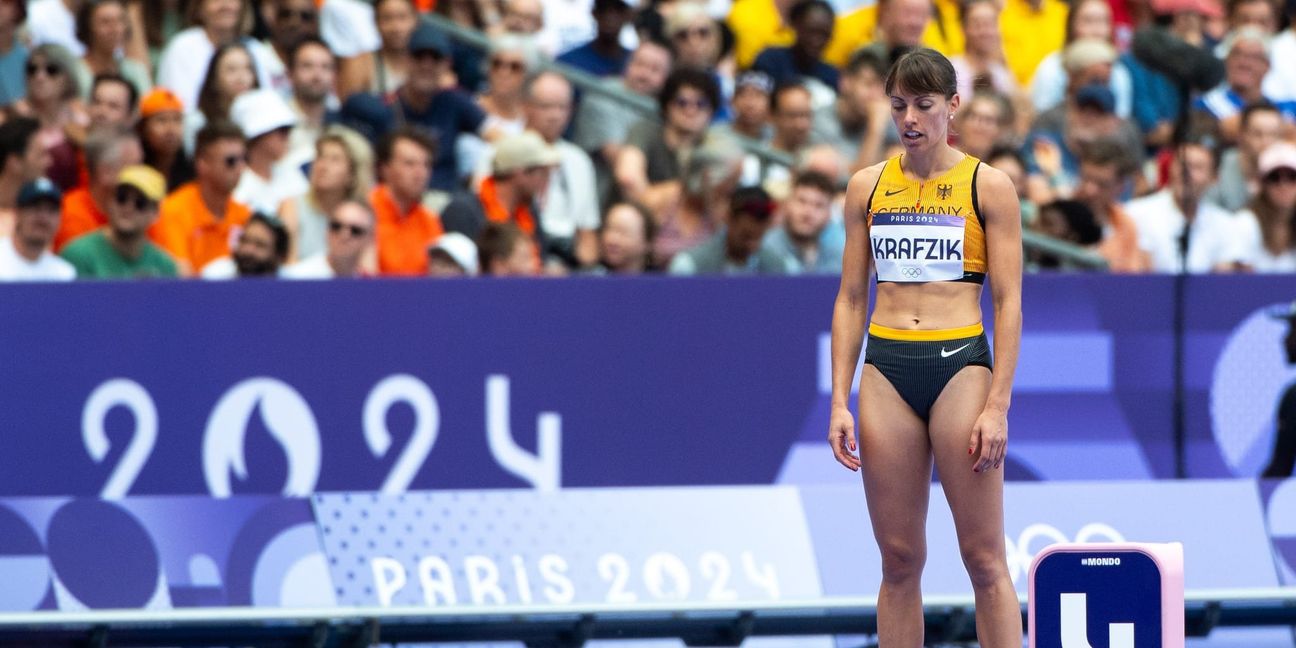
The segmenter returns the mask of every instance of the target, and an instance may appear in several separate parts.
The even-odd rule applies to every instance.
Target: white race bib
[[[903,212],[889,212],[873,214],[870,236],[877,274],[879,281],[906,282],[950,281],[962,279],[964,273],[964,246],[965,218],[960,216]]]

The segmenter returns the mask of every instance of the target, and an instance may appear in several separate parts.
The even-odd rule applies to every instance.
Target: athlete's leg
[[[878,605],[878,633],[880,645],[889,648],[921,648],[924,630],[920,584],[926,555],[925,526],[932,465],[931,449],[924,424],[874,365],[865,364],[860,380],[860,455],[867,503],[874,534],[881,552],[883,573]]]
[[[982,648],[1020,648],[1022,637],[1020,606],[1007,569],[1003,514],[1003,469],[996,469],[973,472],[974,457],[968,454],[969,442],[974,424],[986,401],[991,380],[990,371],[984,367],[970,366],[964,368],[950,380],[932,408],[929,426],[938,473],[953,515],[962,557],[975,592],[977,635]]]

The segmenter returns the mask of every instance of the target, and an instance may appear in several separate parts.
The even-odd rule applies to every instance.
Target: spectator
[[[540,274],[540,265],[533,240],[515,224],[511,222],[491,222],[483,228],[476,242],[479,254],[479,263],[483,275],[501,277],[519,277],[536,276]]]
[[[887,70],[904,51],[924,44],[924,36],[932,22],[934,10],[933,0],[880,0],[875,5],[872,22],[865,20],[859,24],[848,28],[844,21],[837,27],[839,35],[845,31],[846,40],[839,39],[830,48],[829,60],[844,60],[861,47],[868,47],[885,62]],[[951,50],[940,43],[927,43],[942,52]],[[866,10],[860,10],[861,17],[867,17]],[[833,52],[839,53],[835,58]]]
[[[727,120],[727,99],[733,95],[733,84],[736,70],[731,59],[726,59],[720,24],[707,13],[705,5],[695,2],[677,2],[666,21],[665,32],[673,48],[676,69],[687,67],[709,72],[725,102],[712,103],[713,116]]]
[[[1101,238],[1102,232],[1093,212],[1086,203],[1073,200],[1059,200],[1041,206],[1038,219],[1034,227],[1039,232],[1055,239],[1083,247],[1087,247],[1097,244]],[[1033,248],[1028,254],[1027,263],[1034,268],[1045,269],[1061,269],[1068,268],[1067,261],[1052,253]]]
[[[324,0],[319,6],[320,37],[346,66],[342,69],[373,67],[375,53],[382,47],[383,42],[376,24],[377,3],[372,3],[365,0]],[[348,96],[354,91],[364,91],[364,88],[346,88],[341,82],[338,89],[339,96]]]
[[[477,276],[479,272],[479,253],[476,245],[469,237],[457,232],[446,232],[429,250],[429,275],[435,277],[450,277]]]
[[[592,13],[596,27],[596,33],[593,39],[560,55],[557,60],[589,74],[600,77],[613,77],[621,74],[630,55],[630,51],[621,44],[620,37],[623,29],[633,19],[633,8],[624,0],[593,0]]]
[[[675,255],[668,268],[671,275],[727,274],[785,274],[785,262],[775,253],[761,248],[762,241],[773,222],[775,204],[765,191],[757,187],[744,187],[734,192],[728,209],[726,226],[702,244]]]
[[[376,149],[381,183],[371,192],[370,201],[375,213],[378,266],[379,273],[390,275],[427,275],[427,248],[444,232],[441,219],[421,204],[423,192],[428,183],[438,142],[417,128],[406,126],[387,134]]]
[[[758,54],[769,47],[791,46],[795,38],[795,33],[791,27],[790,10],[797,0],[734,0],[726,20],[728,26],[735,38],[735,53],[737,66],[742,69],[750,68]]]
[[[344,61],[339,70],[338,87],[339,96],[346,97],[356,93],[368,93],[384,96],[390,95],[406,83],[413,62],[409,45],[410,39],[419,23],[417,12],[411,0],[379,0],[373,5],[374,19],[381,41],[379,49],[371,54],[362,55]],[[443,56],[450,56],[449,47],[446,43],[446,51],[441,52]]]
[[[206,265],[201,272],[202,279],[219,280],[238,278],[270,278],[278,276],[280,267],[286,262],[289,244],[287,231],[277,219],[259,212],[252,215],[238,234],[238,238],[231,255],[214,261]]]
[[[290,134],[288,159],[295,165],[305,165],[314,159],[316,142],[322,134],[326,126],[337,121],[337,111],[330,108],[330,101],[336,106],[336,99],[332,96],[336,75],[335,59],[324,42],[317,38],[309,37],[300,41],[289,50],[288,65],[292,88],[288,104],[297,121]]]
[[[102,74],[95,78],[90,94],[88,110],[89,131],[105,128],[134,127],[139,97],[134,86],[122,76],[114,74]]]
[[[1278,31],[1280,20],[1279,4],[1274,0],[1226,0],[1225,5],[1225,17],[1230,35],[1244,28],[1253,28],[1262,33],[1267,39],[1271,39]],[[1215,52],[1221,59],[1227,55],[1227,49],[1222,47]]]
[[[286,278],[297,279],[330,279],[340,277],[359,277],[364,275],[362,261],[364,256],[372,246],[374,237],[375,217],[371,207],[363,201],[347,198],[333,207],[329,213],[325,246],[297,263],[284,267],[281,275]]]
[[[135,165],[122,168],[116,179],[113,197],[107,204],[107,225],[74,240],[63,249],[62,256],[76,269],[77,277],[85,279],[125,279],[151,277],[177,277],[177,266],[170,256],[148,239],[147,232],[158,216],[159,204],[166,192],[166,179],[153,168],[145,165]]]
[[[1273,65],[1263,83],[1263,94],[1280,101],[1296,101],[1296,66],[1288,65]],[[1280,32],[1271,42],[1270,61],[1296,61],[1296,3],[1287,2],[1285,6],[1288,27]]]
[[[656,224],[652,215],[646,208],[635,203],[622,202],[613,205],[606,213],[599,235],[601,254],[600,263],[595,271],[602,274],[635,275],[651,271],[652,245],[656,232]]]
[[[295,46],[305,39],[319,39],[319,18],[315,0],[263,0],[260,5],[263,20],[269,31],[269,40],[263,44],[268,55],[264,60],[268,82],[265,86],[277,92],[286,100],[292,97],[292,81],[290,73],[291,53]]]
[[[1239,117],[1240,135],[1236,146],[1227,148],[1222,154],[1217,182],[1208,190],[1205,199],[1229,211],[1236,211],[1244,208],[1260,188],[1261,175],[1258,171],[1259,154],[1281,138],[1284,127],[1283,118],[1277,107],[1270,102],[1261,101],[1249,104],[1243,109]]]
[[[158,2],[146,0],[128,0],[128,19],[130,23],[127,36],[126,55],[136,61],[146,65],[154,70],[163,50],[173,37],[186,27],[186,17],[191,0],[182,0],[178,2]]]
[[[124,168],[142,163],[143,154],[139,139],[130,129],[121,126],[94,131],[87,139],[84,149],[88,178],[88,184],[64,194],[61,223],[53,241],[53,252],[58,253],[70,242],[76,238],[100,228],[108,222],[108,214],[117,188],[119,175]]]
[[[769,143],[771,149],[787,154],[794,159],[809,148],[813,116],[811,91],[801,84],[786,84],[775,88],[770,100],[770,107],[774,134]],[[784,193],[775,188],[786,189],[791,173],[790,167],[751,155],[744,164],[744,177],[742,183],[746,185],[758,184],[775,193]],[[749,174],[755,168],[754,176]]]
[[[499,22],[498,9],[494,0],[447,0],[443,2],[436,2],[434,12],[459,25],[480,32],[486,32]],[[469,43],[452,40],[450,57],[452,62],[452,72],[460,87],[469,92],[477,92],[485,82],[486,54]],[[399,51],[406,51],[402,45]]]
[[[817,172],[799,172],[793,182],[789,197],[782,204],[782,225],[773,227],[764,238],[762,250],[783,260],[787,274],[840,274],[845,237],[842,220],[832,220],[833,202],[837,192],[833,178]]]
[[[367,141],[355,132],[340,126],[331,126],[317,141],[315,159],[311,166],[308,187],[304,194],[284,201],[280,209],[279,216],[290,235],[291,245],[289,260],[297,260],[317,256],[325,251],[327,240],[328,214],[334,213],[340,204],[347,201],[366,201],[373,187],[373,153]]]
[[[882,84],[887,73],[885,58],[874,49],[864,48],[853,53],[843,71],[840,83],[840,92],[834,101],[817,109],[814,119],[811,141],[818,144],[832,144],[847,161],[852,172],[882,161],[885,145],[899,143],[898,134],[890,118],[891,104]]]
[[[51,163],[45,175],[64,191],[78,185],[80,177],[78,141],[83,137],[88,118],[77,100],[77,84],[73,57],[61,45],[45,44],[37,47],[31,52],[25,69],[27,81],[26,99],[14,106],[17,114],[36,118],[41,125],[37,138],[50,155]]]
[[[1000,13],[1000,27],[1007,66],[1013,73],[1019,87],[1029,87],[1039,65],[1047,55],[1063,48],[1066,43],[1066,25],[1070,11],[1069,3],[1060,0],[1005,0]]]
[[[595,94],[586,94],[581,103],[572,140],[592,156],[597,168],[609,169],[614,166],[630,130],[640,120],[640,113],[620,102]],[[640,43],[631,56],[622,78],[608,81],[610,90],[624,92],[643,97],[657,97],[671,69],[672,54],[666,46],[656,41],[648,40]]]
[[[1151,271],[1151,259],[1139,246],[1139,232],[1134,222],[1121,206],[1120,201],[1132,184],[1132,177],[1137,170],[1124,147],[1118,142],[1108,139],[1100,139],[1082,146],[1079,152],[1079,180],[1074,195],[1075,200],[1082,202],[1090,209],[1091,217],[1101,228],[1100,241],[1096,241],[1095,251],[1106,260],[1110,271],[1120,273],[1141,273]]]
[[[258,41],[246,38],[252,27],[252,8],[249,0],[191,0],[188,7],[188,23],[192,26],[178,33],[170,39],[161,56],[157,70],[157,84],[173,90],[185,106],[202,106],[199,97],[200,85],[209,76],[207,71],[219,46],[238,43],[251,55],[249,66],[257,80],[256,87],[274,87],[268,73],[272,69],[273,52]]]
[[[543,218],[538,201],[549,183],[552,172],[561,163],[561,153],[534,131],[526,131],[520,134],[504,137],[496,143],[491,176],[483,181],[477,195],[459,195],[444,209],[444,223],[447,231],[457,231],[475,240],[488,222],[511,222],[535,241],[537,249],[544,256],[548,248],[542,223]]]
[[[67,281],[75,278],[77,272],[69,263],[51,253],[49,247],[59,226],[61,193],[53,182],[44,177],[24,184],[18,193],[16,216],[12,235],[0,238],[0,281]]]
[[[969,99],[978,91],[990,90],[1007,97],[1014,97],[1019,90],[1011,71],[1006,67],[999,23],[1000,8],[996,0],[970,0],[962,5],[960,13],[962,26],[966,40],[964,53],[950,59],[956,73],[958,95]]]
[[[185,118],[185,145],[187,151],[192,150],[196,133],[206,124],[216,120],[229,120],[231,107],[238,96],[250,90],[262,87],[257,77],[252,57],[247,48],[238,42],[219,46],[212,56],[197,97],[197,110],[189,112]]]
[[[0,238],[13,235],[18,195],[23,186],[40,178],[46,173],[51,163],[49,152],[42,146],[37,136],[40,126],[35,119],[19,117],[0,123]]]
[[[87,0],[77,13],[76,34],[78,40],[85,44],[84,54],[77,61],[80,96],[88,100],[91,95],[91,81],[100,75],[111,74],[127,80],[137,95],[147,92],[153,87],[147,66],[123,56],[129,25],[125,0]]]
[[[739,182],[743,153],[741,147],[731,138],[709,134],[692,152],[684,166],[682,180],[662,207],[652,210],[656,218],[656,237],[653,242],[653,266],[661,268],[669,267],[672,256],[683,250],[699,245],[709,238],[722,223],[732,195]]]
[[[32,0],[27,9],[27,28],[31,41],[35,45],[51,44],[66,48],[73,56],[81,56],[84,52],[84,46],[76,34],[76,16],[85,0]]]
[[[736,80],[734,95],[731,101],[732,120],[712,127],[718,132],[745,137],[760,142],[766,142],[772,135],[772,128],[770,124],[770,100],[774,85],[769,75],[758,71],[749,71],[741,74]]]
[[[485,128],[495,131],[502,135],[515,135],[526,129],[523,86],[529,74],[533,72],[539,61],[539,52],[529,38],[508,33],[492,37],[490,49],[490,59],[485,92],[477,97],[477,103],[487,113]],[[481,159],[488,155],[488,146],[476,136],[469,135],[459,139],[456,154],[459,158],[458,167],[464,180],[469,178]]]
[[[1060,196],[1071,196],[1079,169],[1078,150],[1087,142],[1102,138],[1114,138],[1125,147],[1129,157],[1141,165],[1143,149],[1141,136],[1133,125],[1115,115],[1115,99],[1106,83],[1096,79],[1090,83],[1071,90],[1067,102],[1037,117],[1023,149],[1031,173],[1030,188],[1032,199],[1038,204],[1050,202]],[[1084,82],[1084,77],[1075,76],[1071,83]]]
[[[992,90],[985,90],[970,96],[955,114],[954,130],[957,135],[959,149],[968,154],[983,160],[988,158],[989,154],[996,146],[1012,140],[1012,126],[1014,119],[1011,106],[1008,99]]]
[[[24,70],[28,55],[28,49],[18,36],[19,29],[26,20],[27,11],[24,0],[0,0],[0,109],[6,108],[25,97],[25,77]]]
[[[538,34],[544,29],[545,23],[544,7],[540,0],[503,0],[502,4],[503,8],[500,25],[505,32],[525,36],[534,36]]]
[[[791,47],[768,47],[756,57],[751,69],[767,73],[776,84],[803,83],[810,79],[816,80],[835,94],[839,84],[839,74],[837,69],[823,60],[824,51],[832,37],[835,15],[832,5],[825,0],[798,0],[789,11],[791,26],[796,36]]]
[[[267,89],[244,92],[236,99],[231,109],[232,118],[243,132],[247,142],[247,163],[234,193],[234,200],[248,206],[255,211],[271,214],[277,213],[282,203],[305,193],[309,186],[299,166],[283,163],[288,151],[289,134],[297,119],[277,92]]]
[[[1296,145],[1286,142],[1278,142],[1267,147],[1259,157],[1258,171],[1261,182],[1260,190],[1238,216],[1252,219],[1257,235],[1253,238],[1252,246],[1253,270],[1267,273],[1296,272]]]
[[[1030,198],[1026,163],[1022,155],[1012,146],[1002,144],[992,149],[983,161],[1006,174],[1012,182],[1017,193],[1021,208],[1022,222],[1024,226],[1029,226],[1035,221],[1037,213],[1037,206]]]
[[[140,101],[140,119],[137,128],[143,148],[145,163],[162,173],[167,179],[167,191],[173,191],[194,178],[194,165],[184,149],[183,105],[175,94],[164,88],[156,88]]]
[[[589,155],[573,144],[563,139],[572,115],[573,88],[565,78],[555,72],[546,72],[529,79],[524,92],[527,127],[541,136],[547,144],[555,148],[560,156],[560,164],[553,168],[548,186],[543,192],[542,222],[547,249],[544,253],[555,255],[571,267],[591,265],[596,262],[598,254],[597,232],[599,219],[594,169]]]
[[[1111,8],[1106,0],[1079,0],[1066,19],[1065,46],[1043,58],[1035,72],[1030,85],[1031,101],[1037,113],[1043,113],[1063,103],[1070,80],[1070,75],[1100,61],[1111,67],[1106,83],[1116,99],[1116,112],[1122,118],[1130,118],[1133,108],[1133,84],[1130,72],[1118,59],[1118,54],[1114,44],[1114,31]],[[1111,44],[1110,57],[1091,45],[1072,48],[1074,43],[1093,40]]]
[[[462,176],[455,157],[459,134],[478,134],[488,141],[494,140],[501,133],[486,125],[486,113],[464,92],[443,87],[443,77],[449,70],[448,54],[450,50],[446,37],[427,24],[420,24],[409,39],[409,49],[413,63],[407,80],[389,101],[377,95],[365,94],[352,96],[343,105],[344,121],[374,140],[381,140],[395,125],[404,124],[420,127],[436,134],[437,144],[434,150],[433,170],[429,187],[442,192],[450,191]],[[383,220],[382,210],[378,209],[381,233]],[[425,260],[425,250],[420,247],[418,257]],[[425,274],[422,260],[417,274]]]
[[[1213,149],[1203,142],[1190,139],[1177,147],[1170,164],[1169,185],[1157,193],[1128,202],[1125,209],[1138,227],[1140,246],[1150,255],[1152,271],[1167,273],[1206,273],[1254,266],[1256,260],[1248,257],[1246,246],[1248,221],[1200,199],[1207,187],[1214,182],[1217,163]]]
[[[222,120],[207,125],[197,133],[195,153],[195,180],[182,186],[167,196],[161,203],[157,222],[150,229],[150,237],[174,257],[181,275],[188,276],[202,270],[208,263],[230,254],[229,242],[251,215],[250,209],[233,199],[233,193],[246,164],[247,150],[243,134],[235,124]]]
[[[642,120],[632,128],[616,160],[615,177],[622,197],[642,202],[652,210],[663,204],[663,195],[671,191],[672,183],[680,178],[679,160],[681,155],[697,146],[704,136],[720,96],[719,88],[709,73],[689,68],[681,68],[672,73],[667,79],[659,97],[661,124],[654,120]]]
[[[1215,122],[1222,138],[1230,143],[1237,142],[1240,129],[1241,112],[1247,104],[1266,100],[1262,91],[1262,82],[1270,67],[1268,39],[1263,32],[1254,27],[1244,27],[1231,34],[1220,46],[1227,54],[1224,60],[1225,78],[1222,83],[1199,97],[1194,103],[1194,110]],[[1296,118],[1296,104],[1278,106],[1289,119]]]

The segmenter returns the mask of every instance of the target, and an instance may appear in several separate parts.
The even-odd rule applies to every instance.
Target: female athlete
[[[916,49],[898,59],[884,84],[904,149],[900,156],[857,172],[849,183],[846,206],[847,242],[832,328],[832,406],[829,441],[837,460],[851,470],[862,470],[868,509],[882,560],[882,581],[878,603],[878,642],[888,648],[921,648],[924,630],[920,581],[926,553],[925,524],[933,459],[953,515],[962,557],[975,593],[977,635],[982,648],[1020,647],[1022,632],[1019,602],[1007,570],[1003,522],[1003,465],[1007,438],[1007,415],[1021,332],[1021,231],[1018,197],[1008,176],[947,144],[948,128],[959,106],[955,72],[946,57],[931,49]],[[987,274],[991,280],[994,314],[994,363],[981,322],[981,287]],[[859,385],[858,457],[854,420],[847,404],[867,322],[868,340]],[[869,318],[869,279],[877,273],[876,305]]]

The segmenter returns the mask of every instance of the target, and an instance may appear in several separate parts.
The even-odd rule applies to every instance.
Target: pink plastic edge
[[[1035,577],[1037,568],[1045,558],[1055,553],[1098,552],[1132,552],[1144,554],[1153,560],[1161,574],[1162,588],[1162,610],[1184,610],[1183,544],[1177,542],[1167,543],[1089,543],[1081,544],[1071,543],[1050,545],[1034,557],[1028,575],[1028,592],[1029,648],[1036,648],[1035,625]],[[1163,648],[1185,648],[1184,614],[1163,614],[1162,621]]]

